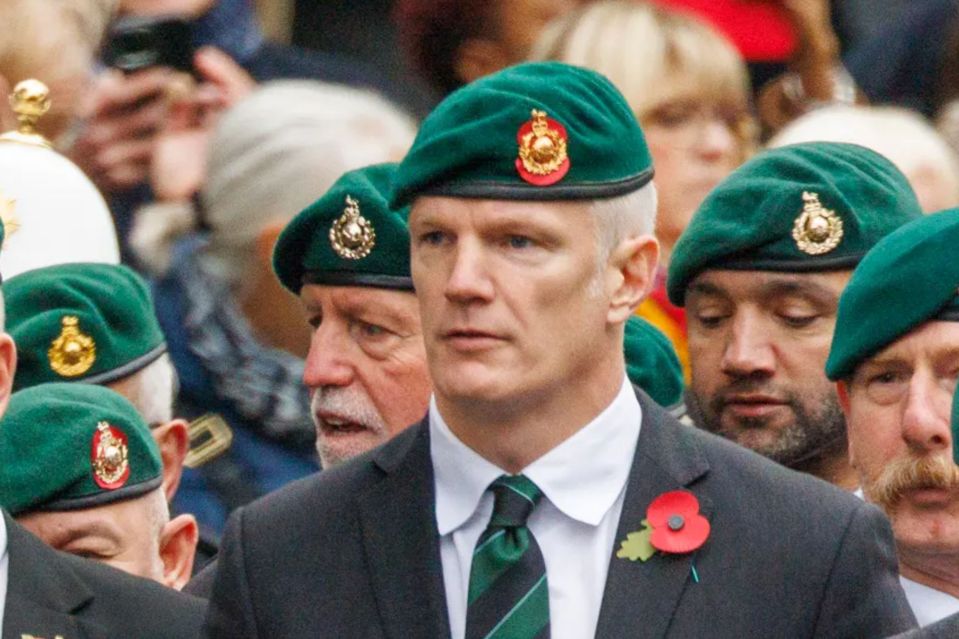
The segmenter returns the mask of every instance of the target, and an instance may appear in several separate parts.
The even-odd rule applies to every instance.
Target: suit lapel
[[[3,639],[21,639],[25,635],[52,639],[59,635],[64,639],[89,638],[93,636],[106,636],[93,627],[86,625],[86,631],[81,630],[82,625],[74,615],[94,597],[93,593],[69,566],[64,558],[20,527],[4,512],[3,516],[8,535],[8,585],[3,617]]]
[[[360,515],[364,543],[370,565],[370,575],[387,636],[396,639],[449,637],[450,633],[439,549],[439,539],[435,521],[434,488],[427,422],[425,420],[399,436],[391,446],[384,447],[374,461],[386,475],[384,479],[360,497]]]
[[[616,557],[615,553],[628,533],[640,529],[649,504],[661,493],[686,487],[708,471],[708,464],[701,450],[684,429],[689,428],[675,423],[665,411],[640,392],[643,420],[636,452],[628,483],[608,574],[596,637],[663,637],[681,595],[690,577],[694,555],[665,555],[658,553],[646,562],[634,562]],[[698,494],[702,513],[709,518],[710,503]]]

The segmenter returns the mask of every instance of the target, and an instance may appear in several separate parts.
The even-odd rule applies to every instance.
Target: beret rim
[[[393,206],[402,206],[419,196],[442,196],[466,198],[482,198],[523,201],[584,200],[610,198],[630,193],[639,189],[651,182],[654,176],[654,169],[650,167],[634,175],[615,180],[599,182],[581,182],[573,184],[543,187],[526,184],[512,184],[493,181],[461,181],[444,182],[427,187],[412,189],[397,193],[393,202]]]
[[[301,285],[312,284],[340,286],[361,286],[413,292],[414,288],[411,277],[380,274],[345,272],[337,272],[317,270],[305,270],[301,277]]]
[[[134,484],[129,484],[117,489],[74,498],[61,499],[48,501],[33,509],[18,511],[17,515],[29,512],[69,511],[101,506],[111,503],[129,500],[143,495],[159,487],[162,483],[162,475]]]
[[[74,381],[95,384],[102,384],[111,382],[136,373],[155,361],[167,351],[167,343],[164,341],[146,353],[116,368],[89,376],[80,378]]]

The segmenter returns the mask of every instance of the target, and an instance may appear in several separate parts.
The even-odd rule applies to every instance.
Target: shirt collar
[[[598,525],[624,489],[628,478],[638,438],[642,413],[633,389],[624,375],[623,385],[611,404],[582,429],[521,471],[539,487],[549,501],[568,517],[593,526]],[[489,484],[505,472],[462,443],[448,428],[432,397],[429,412],[430,442],[436,489],[436,514],[439,535],[444,535],[460,527],[472,516]]]

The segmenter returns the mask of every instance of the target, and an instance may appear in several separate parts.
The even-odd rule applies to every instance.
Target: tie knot
[[[532,511],[541,498],[542,493],[534,483],[523,475],[515,475],[511,476],[503,475],[494,481],[490,487],[494,494],[495,501],[490,526],[504,527],[508,528],[525,526]]]

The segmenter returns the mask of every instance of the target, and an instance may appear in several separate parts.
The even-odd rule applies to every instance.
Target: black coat
[[[3,639],[21,639],[25,635],[50,639],[58,635],[65,639],[188,639],[199,636],[204,613],[204,603],[200,600],[96,562],[56,551],[19,526],[4,512],[8,541],[8,582],[3,614]]]
[[[704,546],[692,555],[656,555],[645,564],[612,557],[596,636],[604,638],[651,637],[832,637],[884,637],[914,626],[914,620],[899,583],[891,529],[880,510],[820,480],[790,471],[734,444],[679,423],[640,392],[643,422],[616,539],[639,528],[651,501],[662,492],[683,488],[696,494],[713,530]],[[434,510],[434,493],[428,426],[424,419],[382,447],[343,466],[299,481],[234,513],[223,541],[207,622],[208,636],[222,639],[304,637],[434,639],[450,636]]]

